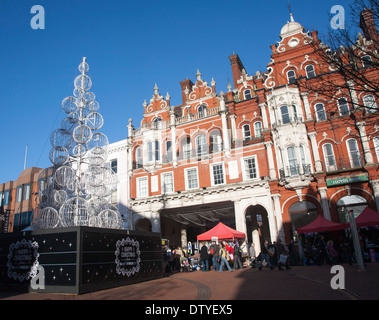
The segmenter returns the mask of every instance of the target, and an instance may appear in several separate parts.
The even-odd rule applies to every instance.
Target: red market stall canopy
[[[373,226],[379,225],[379,213],[370,208],[366,207],[362,212],[355,220],[356,224],[358,227]]]
[[[349,224],[345,224],[332,222],[326,219],[322,216],[320,215],[319,214],[317,218],[307,225],[297,229],[298,234],[299,233],[307,233],[320,232],[333,231],[342,230],[350,227],[350,225]]]
[[[199,241],[203,241],[212,240],[212,237],[216,237],[219,239],[230,239],[241,238],[245,238],[245,233],[235,230],[227,226],[220,222],[215,227],[204,233],[197,236],[197,240]]]

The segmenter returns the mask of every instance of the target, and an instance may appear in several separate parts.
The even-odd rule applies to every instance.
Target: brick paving
[[[162,278],[135,284],[79,295],[64,294],[32,293],[0,292],[0,300],[162,300],[184,300],[201,301],[224,300],[304,300],[379,300],[379,263],[371,263],[366,266],[365,271],[358,271],[356,266],[343,265],[345,272],[345,290],[333,290],[329,284],[334,274],[330,274],[331,266],[303,266],[293,267],[289,270],[267,269],[262,270],[246,268],[232,272],[203,272],[199,271],[180,273],[173,273]]]

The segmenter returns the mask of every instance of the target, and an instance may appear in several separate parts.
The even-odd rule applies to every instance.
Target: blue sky
[[[172,0],[118,0],[32,0],[0,0],[0,122],[3,150],[0,159],[0,183],[17,179],[24,167],[25,150],[28,145],[26,167],[36,166],[43,168],[51,165],[48,156],[51,147],[49,141],[50,133],[59,127],[65,115],[61,108],[61,101],[66,97],[72,95],[73,81],[79,73],[77,67],[85,55],[90,68],[89,75],[93,82],[92,90],[96,95],[105,123],[100,131],[107,135],[111,143],[127,138],[128,119],[132,117],[135,127],[139,127],[143,112],[142,102],[152,97],[154,84],[158,85],[160,94],[170,93],[172,106],[181,104],[181,95],[179,82],[187,77],[193,81],[198,67],[204,80],[210,82],[214,77],[217,91],[227,91],[228,78],[232,84],[231,68],[228,56],[234,52],[238,53],[248,73],[253,75],[257,70],[265,71],[271,55],[270,45],[278,41],[281,28],[290,19],[286,0],[249,1],[245,0],[194,0],[190,1]],[[318,30],[320,36],[325,35],[330,22],[329,14],[332,6],[338,4],[343,6],[348,13],[350,1],[310,0],[290,0],[294,18],[308,30]],[[34,15],[30,12],[33,5],[42,5],[45,11],[45,30],[32,30],[30,23]]]

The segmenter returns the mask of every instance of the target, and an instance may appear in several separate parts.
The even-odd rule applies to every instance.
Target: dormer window
[[[203,104],[204,105],[200,105],[197,110],[198,114],[199,114],[199,118],[206,117],[207,113],[207,106]]]
[[[287,76],[288,82],[289,84],[293,84],[296,83],[296,75],[294,70],[290,70],[287,72]]]
[[[244,89],[244,96],[245,100],[251,99],[252,98],[251,91],[250,89],[246,89],[245,91]]]
[[[305,71],[306,69],[306,73],[307,79],[312,79],[316,77],[315,70],[314,71],[314,66],[312,65],[308,65],[307,67],[306,65]]]
[[[158,117],[154,119],[152,123],[153,124],[153,128],[156,129],[161,129],[162,125],[161,120],[162,122],[162,119]]]

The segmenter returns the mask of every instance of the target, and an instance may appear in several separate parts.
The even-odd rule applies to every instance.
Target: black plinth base
[[[0,286],[4,290],[24,290],[49,293],[65,293],[80,294],[158,278],[163,276],[162,265],[161,238],[159,233],[107,229],[87,227],[66,228],[32,231],[17,233],[0,234]],[[43,281],[40,276],[44,275]]]

